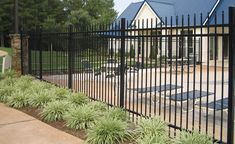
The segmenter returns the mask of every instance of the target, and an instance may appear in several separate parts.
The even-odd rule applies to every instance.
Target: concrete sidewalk
[[[48,125],[24,113],[14,109],[8,107],[1,103],[0,104],[0,144],[80,144],[84,143],[83,141],[78,138],[59,130]]]

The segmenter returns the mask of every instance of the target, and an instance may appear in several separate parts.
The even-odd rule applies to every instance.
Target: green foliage
[[[69,108],[70,105],[69,102],[65,101],[55,101],[47,103],[47,105],[45,105],[41,113],[41,117],[46,121],[50,122],[54,121],[61,120],[63,119],[63,115],[66,113]]]
[[[33,89],[36,90],[34,89],[43,90],[41,89],[45,90],[43,89],[50,90],[48,89],[52,90],[53,88],[57,88],[51,84],[37,80],[35,80],[31,82],[32,86]]]
[[[116,17],[117,14],[113,8],[114,7],[114,3],[113,0],[89,0],[85,1],[79,0],[64,0],[64,4],[66,5],[66,11],[68,12],[69,16],[69,22],[76,26],[80,26],[82,27],[87,26],[84,24],[92,25],[90,24],[99,23],[109,23],[113,21]]]
[[[89,100],[87,96],[85,94],[81,93],[71,93],[73,94],[66,96],[69,98],[67,98],[69,102],[70,102],[78,106],[85,104],[87,104]]]
[[[17,90],[13,92],[11,96],[7,98],[7,105],[8,105],[15,108],[20,108],[27,107],[28,105],[28,97],[26,96],[29,96],[25,93],[19,90]]]
[[[152,135],[151,136],[150,134],[145,136],[141,139],[142,138],[137,139],[137,144],[170,144],[171,142],[167,135],[156,136]]]
[[[50,102],[54,99],[53,98],[50,94],[50,91],[48,90],[44,90],[42,89],[41,91],[33,92],[33,94],[31,94],[28,100],[29,106],[39,108],[37,107],[41,107],[43,106],[49,102]]]
[[[66,126],[70,128],[77,129],[86,129],[92,127],[94,124],[95,119],[97,118],[97,114],[95,110],[90,108],[89,106],[83,105],[85,106],[76,107],[78,108],[73,108],[69,109],[67,113],[65,114],[64,119],[66,123]]]
[[[150,54],[149,58],[151,59],[155,59],[156,61],[157,57],[157,53],[156,48],[155,46],[152,46],[150,50]]]
[[[111,118],[103,118],[98,121],[97,120],[95,124],[92,128],[88,129],[87,138],[87,142],[90,144],[117,144],[121,143],[125,140],[131,139],[132,138],[131,133],[132,132],[128,131],[128,125],[127,123],[120,120],[115,119]]]
[[[32,85],[31,82],[32,82],[34,78],[30,76],[23,76],[19,78],[18,78],[14,84],[14,87],[18,90],[20,90],[24,92],[24,91],[29,90]]]
[[[142,118],[137,126],[137,132],[139,136],[138,140],[137,138],[137,143],[142,144],[146,142],[149,143],[153,142],[154,143],[158,141],[159,139],[163,139],[161,140],[162,142],[160,143],[159,141],[159,144],[167,143],[169,140],[169,138],[167,136],[167,130],[166,132],[167,127],[166,123],[162,121],[158,118],[154,117],[156,118],[152,118],[146,119]],[[149,142],[148,140],[149,138]]]
[[[35,78],[29,75],[23,75],[25,76],[21,76],[19,79],[19,81],[30,82],[32,82],[34,79]]]
[[[68,89],[55,87],[56,88],[52,89],[52,94],[56,100],[60,100],[67,99],[68,95],[72,94],[71,93],[71,90]]]
[[[120,108],[112,108],[107,112],[106,116],[112,118],[119,119],[117,120],[127,121],[128,117],[127,113],[122,109]]]
[[[16,80],[15,78],[5,78],[2,80],[0,80],[0,87],[1,85],[0,89],[4,87],[5,86],[13,86],[15,84]]]
[[[201,134],[198,132],[189,133],[185,131],[182,131],[180,136],[176,137],[175,141],[174,139],[174,144],[211,144],[213,143],[212,139],[208,136],[204,134]]]
[[[135,50],[133,44],[132,44],[130,48],[130,58],[135,58]]]
[[[14,87],[7,85],[5,86],[1,86],[0,89],[0,102],[7,102],[8,97],[10,97],[14,91],[16,89]]]
[[[108,108],[108,107],[105,103],[93,101],[94,102],[91,102],[87,104],[90,108],[95,110],[99,113],[103,115],[105,111],[106,112]]]
[[[11,70],[7,70],[4,74],[0,74],[0,78],[1,76],[0,81],[1,79],[10,78],[15,78],[16,76],[16,75],[15,71]]]
[[[141,135],[155,135],[159,136],[167,134],[167,130],[166,132],[167,127],[166,123],[161,120],[160,119],[155,117],[156,118],[150,118],[148,119],[142,118],[137,126],[137,130],[139,131]]]
[[[114,4],[113,0],[42,0],[38,1],[28,0],[19,0],[19,20],[20,26],[27,30],[34,30],[38,27],[42,27],[44,31],[54,32],[63,31],[67,28],[68,24],[72,24],[81,28],[86,27],[95,23],[102,23],[109,24],[114,21],[117,15],[116,11],[114,9]],[[14,33],[14,0],[2,0],[0,3],[1,7],[0,8],[0,37],[6,36],[10,33]]]

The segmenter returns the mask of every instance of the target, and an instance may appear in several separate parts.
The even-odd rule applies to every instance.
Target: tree
[[[13,24],[14,24],[13,20],[13,16],[14,10],[13,12],[14,5],[14,1],[10,0],[3,0],[5,1],[0,1],[0,6],[1,4],[0,11],[0,32],[1,46],[4,46],[4,36],[8,33],[13,32]]]
[[[86,27],[87,25],[96,24],[110,24],[116,18],[117,14],[115,10],[114,9],[114,4],[113,0],[66,0],[64,2],[66,6],[66,11],[68,14],[69,19],[68,22],[73,25],[79,27]]]
[[[85,27],[92,24],[111,23],[116,17],[116,12],[113,8],[114,4],[113,0],[19,0],[19,20],[20,26],[26,30],[34,30],[38,27],[42,27],[45,31],[63,31],[69,24],[73,24],[74,26],[81,27]],[[0,33],[1,41],[3,41],[3,37],[9,34],[14,32],[14,0],[0,0]]]

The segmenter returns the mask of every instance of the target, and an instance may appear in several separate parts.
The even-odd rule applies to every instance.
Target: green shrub
[[[86,129],[92,127],[94,124],[94,122],[97,117],[96,111],[93,109],[89,109],[91,108],[85,105],[75,108],[69,109],[69,111],[65,114],[64,119],[66,123],[66,126],[70,128],[77,129]]]
[[[69,102],[65,101],[55,101],[47,103],[47,106],[46,104],[42,110],[41,115],[41,116],[44,120],[50,122],[60,120],[64,119],[63,118],[63,116],[67,110],[68,110],[70,105]]]
[[[49,90],[50,89],[57,88],[51,84],[37,80],[33,80],[35,81],[31,81],[33,82],[31,83],[33,88],[36,89],[41,89],[39,90],[45,89]]]
[[[171,142],[167,135],[157,136],[150,135],[146,135],[142,138],[137,139],[137,144],[170,144]]]
[[[148,138],[150,143],[152,140],[153,142],[159,140],[157,139],[162,139],[163,142],[161,143],[166,143],[168,142],[167,131],[167,127],[166,123],[158,118],[152,118],[146,119],[142,118],[138,124],[136,129],[138,137],[137,142],[138,143],[143,143],[147,141]]]
[[[14,86],[14,85],[16,81],[16,79],[14,78],[5,78],[2,80],[0,80],[0,88],[2,88],[6,86]]]
[[[0,75],[0,80],[4,79],[4,76],[1,72]]]
[[[0,102],[7,102],[8,97],[10,97],[14,91],[16,89],[12,86],[7,86],[9,85],[2,87],[0,89]]]
[[[97,110],[95,111],[99,112],[103,113],[107,111],[108,107],[105,103],[94,101],[87,104],[91,109]]]
[[[85,94],[81,93],[73,93],[70,95],[68,95],[68,101],[78,106],[85,104],[87,104],[89,100],[87,96]]]
[[[32,82],[34,79],[35,78],[29,75],[23,75],[25,76],[21,76],[19,79],[19,81],[30,82]]]
[[[131,133],[132,132],[128,131],[128,125],[127,123],[120,120],[115,119],[111,118],[103,118],[99,120],[98,120],[92,128],[88,129],[87,138],[87,142],[90,144],[118,144],[124,141],[132,138]]]
[[[32,85],[31,82],[32,82],[31,77],[25,76],[22,77],[16,80],[15,84],[14,82],[14,87],[19,90],[24,91],[29,90]]]
[[[198,132],[189,133],[185,131],[182,131],[180,136],[176,137],[175,141],[174,139],[174,144],[213,144],[213,143],[212,139],[208,136],[204,134],[201,134]]]
[[[71,94],[71,90],[68,89],[55,87],[55,88],[52,89],[51,92],[52,90],[52,95],[54,95],[54,98],[57,100],[67,99],[67,96]]]
[[[158,136],[167,135],[167,127],[166,123],[161,120],[158,118],[152,118],[146,119],[142,118],[137,126],[137,130],[141,137],[143,137],[147,135]]]
[[[29,106],[39,108],[37,107],[41,107],[43,106],[49,102],[50,102],[54,99],[53,98],[50,94],[50,91],[48,90],[44,90],[42,89],[41,91],[33,92],[32,95],[31,93],[29,99],[28,100]]]
[[[14,70],[8,70],[3,74],[1,74],[1,77],[2,79],[7,78],[15,78],[16,76],[16,74]]]
[[[112,118],[118,119],[119,120],[126,121],[128,117],[127,113],[122,109],[120,108],[112,108],[107,112],[106,116]]]
[[[7,98],[7,105],[8,105],[15,108],[20,108],[27,107],[28,105],[28,101],[27,94],[19,90],[17,90],[13,92],[11,96]]]

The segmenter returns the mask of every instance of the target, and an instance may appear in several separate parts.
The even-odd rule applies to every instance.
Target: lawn
[[[0,50],[8,52],[9,55],[12,56],[12,50],[13,49],[9,48],[0,47]],[[0,73],[2,70],[2,62],[3,58],[1,56],[0,58]]]
[[[67,52],[63,51],[42,51],[42,67],[43,71],[66,71],[68,68],[68,56]],[[87,56],[89,55],[84,54],[74,53],[74,57],[72,60],[74,65],[74,69],[75,71],[79,71],[83,68],[82,67],[81,61],[84,60],[89,60],[89,61],[94,69],[97,69],[101,67],[101,65],[105,63],[105,61],[107,58],[102,56],[98,56],[94,54]],[[40,52],[38,51],[31,51],[32,69],[33,70],[39,70],[40,66],[40,61],[39,56],[40,58]]]

